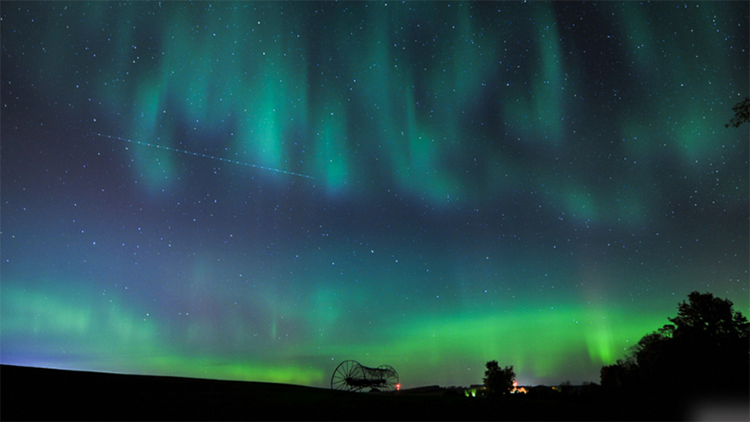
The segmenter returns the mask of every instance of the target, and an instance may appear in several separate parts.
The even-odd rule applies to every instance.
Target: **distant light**
[[[399,384],[401,383],[397,383],[396,386],[396,390],[400,390],[401,385]]]

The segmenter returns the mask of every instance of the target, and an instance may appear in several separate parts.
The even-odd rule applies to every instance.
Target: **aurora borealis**
[[[710,292],[749,314],[748,126],[725,128],[734,106],[749,94],[748,2],[509,2],[341,2],[161,2],[2,2],[2,28],[0,360],[3,364],[292,383],[326,387],[338,363],[351,358],[367,366],[392,365],[404,386],[480,384],[487,360],[513,366],[521,385],[599,382],[599,368],[622,357],[642,336],[662,326],[691,291]]]

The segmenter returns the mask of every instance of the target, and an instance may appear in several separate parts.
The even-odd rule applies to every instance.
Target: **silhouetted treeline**
[[[679,304],[677,317],[668,319],[671,323],[654,332],[643,337],[626,358],[613,365],[603,367],[601,371],[601,386],[608,391],[635,394],[658,395],[662,397],[678,397],[686,399],[698,396],[725,394],[746,395],[750,388],[750,323],[739,311],[734,311],[732,301],[715,297],[709,293],[692,292],[689,296],[689,301]]]

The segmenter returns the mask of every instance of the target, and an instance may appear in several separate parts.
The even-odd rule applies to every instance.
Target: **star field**
[[[215,2],[4,2],[2,6],[2,191],[0,362],[5,364],[292,383],[328,387],[333,370],[343,360],[354,359],[367,366],[393,365],[403,386],[480,384],[487,360],[514,366],[520,384],[598,381],[601,366],[613,363],[644,335],[662,326],[692,290],[732,300],[737,310],[748,313],[748,144],[748,126],[725,129],[734,105],[749,95],[747,2],[713,2],[496,3],[492,2]]]

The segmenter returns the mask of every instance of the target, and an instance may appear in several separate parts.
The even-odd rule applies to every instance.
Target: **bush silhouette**
[[[488,396],[495,397],[508,394],[513,387],[513,382],[515,379],[515,374],[513,370],[513,366],[507,366],[501,370],[497,361],[493,360],[486,363],[487,370],[485,372],[484,383]]]

